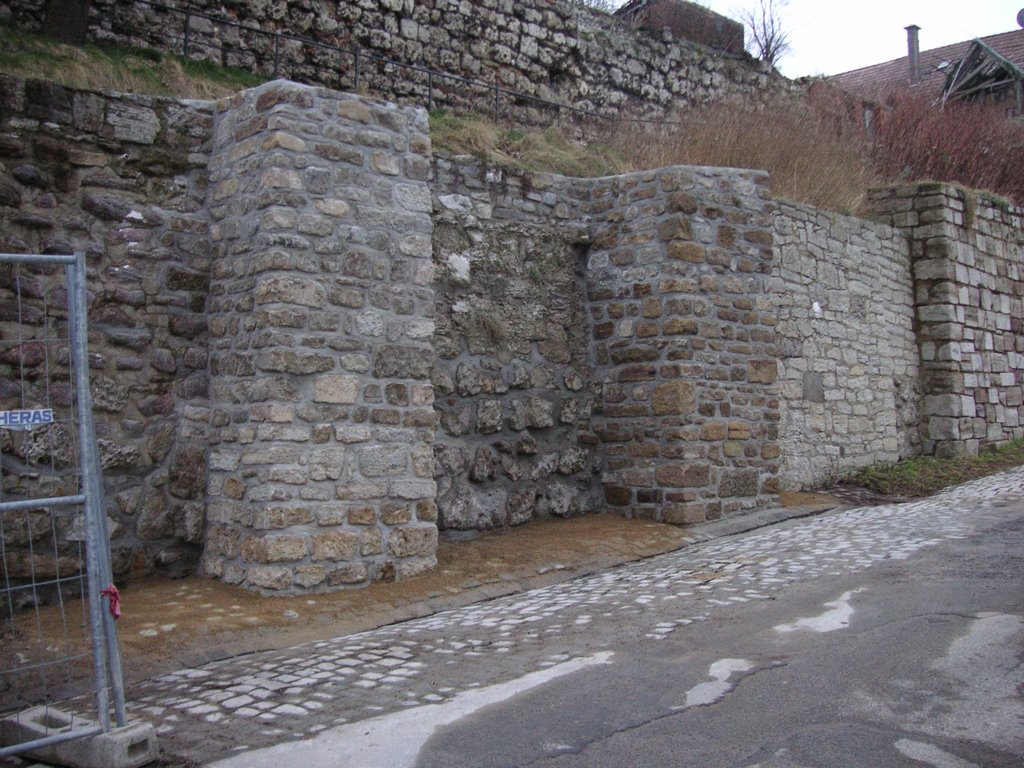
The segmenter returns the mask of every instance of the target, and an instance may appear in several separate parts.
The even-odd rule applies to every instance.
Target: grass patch
[[[430,112],[431,141],[434,149],[451,154],[470,154],[487,163],[526,171],[555,173],[575,177],[596,177],[633,170],[632,166],[610,143],[576,140],[558,127],[542,129],[527,128],[519,126],[503,127],[488,118],[455,114],[447,110],[440,109]]]
[[[929,496],[945,488],[989,475],[1024,464],[1024,440],[1018,439],[992,449],[984,451],[977,456],[943,459],[932,457],[912,457],[894,464],[876,465],[864,468],[844,478],[843,482],[862,486],[881,494],[894,496],[917,497]]]
[[[219,98],[266,81],[266,78],[241,69],[221,67],[210,62],[199,62],[149,49],[138,49],[92,44],[82,47],[67,45],[42,37],[0,27],[0,71],[21,77],[41,79],[80,89],[190,98]]]

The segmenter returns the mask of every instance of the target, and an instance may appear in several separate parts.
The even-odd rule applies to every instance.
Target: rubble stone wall
[[[1022,413],[1024,371],[1024,211],[988,195],[941,184],[922,184],[874,193],[873,201],[879,216],[897,226],[911,241],[923,396],[921,408],[922,451],[929,455],[974,455],[987,446],[1024,436]]]
[[[54,84],[0,76],[0,250],[11,253],[86,253],[91,377],[98,439],[112,536],[112,562],[117,573],[157,566],[170,572],[193,567],[203,541],[205,524],[207,421],[207,302],[211,256],[205,207],[213,114],[212,104],[69,90]],[[4,273],[0,286],[3,296],[0,326],[4,339],[18,339],[16,305],[11,299],[18,289]],[[3,374],[3,408],[20,407],[18,360],[8,357]],[[4,481],[12,481],[29,468],[4,446]],[[66,436],[49,439],[41,429],[37,438],[57,452],[66,450]],[[68,547],[77,546],[74,532],[59,532]],[[36,456],[44,466],[59,457]],[[29,380],[45,372],[29,371]],[[36,575],[46,575],[40,563]]]
[[[779,323],[782,400],[781,448],[783,456],[783,485],[788,488],[805,488],[823,484],[859,467],[878,462],[890,462],[920,452],[919,367],[914,321],[914,295],[908,242],[901,232],[889,225],[874,223],[783,201],[775,215],[776,262],[774,276]]]
[[[436,451],[440,527],[447,529],[481,529],[519,524],[536,517],[564,516],[603,509],[597,475],[601,463],[595,447],[579,441],[579,434],[587,430],[595,400],[583,279],[587,231],[580,225],[572,189],[584,183],[544,174],[522,174],[483,168],[466,158],[434,161],[435,221],[434,241],[437,330],[435,337],[436,362],[433,379],[439,423]]]
[[[431,257],[430,145],[426,112],[278,80],[218,103],[210,172],[213,258],[210,305],[211,443],[208,522],[203,561],[205,573],[260,589],[287,590],[341,586],[409,576],[435,566],[437,537],[433,451],[435,417],[429,376],[433,360],[434,308]]]
[[[656,31],[633,28],[625,21],[566,0],[482,0],[473,3],[466,0],[361,0],[329,4],[307,0],[270,3],[168,0],[164,5],[194,10],[264,30],[308,37],[324,43],[361,50],[359,84],[379,96],[427,105],[427,74],[375,61],[376,56],[488,83],[488,88],[469,87],[455,80],[435,77],[431,82],[436,103],[443,105],[475,103],[488,111],[495,100],[492,85],[590,110],[619,111],[627,109],[655,114],[723,98],[765,99],[797,87],[746,55],[722,54]],[[346,90],[355,90],[356,58],[281,38],[276,49],[273,35],[260,35],[193,17],[189,27],[190,55],[271,75],[277,60],[279,77]],[[160,50],[172,47],[179,53],[184,32],[183,17],[146,4],[116,0],[92,0],[88,39]],[[24,28],[39,29],[43,24],[43,3],[11,0],[0,3],[0,18]],[[519,119],[552,118],[551,112],[537,115],[535,106],[528,103],[515,110]]]

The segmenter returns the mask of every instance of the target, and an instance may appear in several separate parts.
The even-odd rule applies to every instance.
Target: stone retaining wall
[[[479,529],[519,524],[536,517],[573,515],[603,508],[597,481],[600,462],[595,446],[582,443],[577,435],[587,431],[594,405],[594,383],[583,284],[587,238],[573,207],[572,180],[540,174],[518,174],[481,167],[467,158],[435,161],[435,222],[434,247],[437,287],[434,384],[439,424],[436,454],[440,524],[444,529]]]
[[[775,234],[778,259],[774,270],[775,296],[778,305],[782,398],[781,448],[783,456],[783,481],[786,488],[807,488],[834,480],[853,469],[879,462],[890,462],[920,452],[919,367],[914,321],[914,298],[908,240],[895,228],[783,201],[775,215]]]
[[[469,87],[455,80],[435,76],[431,81],[437,105],[474,105],[484,112],[493,110],[493,84],[543,99],[613,114],[627,110],[655,115],[724,98],[768,99],[798,87],[747,55],[724,54],[657,32],[633,28],[625,21],[566,0],[482,0],[470,3],[465,0],[361,0],[327,5],[309,0],[268,3],[165,0],[164,5],[195,10],[263,30],[302,36],[369,54],[486,83],[487,87]],[[277,60],[279,77],[348,90],[355,89],[355,58],[283,39],[276,52],[273,35],[257,35],[194,17],[189,26],[190,55],[271,75]],[[127,0],[92,0],[88,36],[89,40],[180,52],[184,35],[183,16]],[[382,64],[365,55],[359,61],[360,85],[375,95],[427,105],[428,76],[423,72]],[[25,29],[43,28],[43,3],[10,0],[0,3],[0,17]],[[505,116],[548,122],[558,115],[533,103],[515,105],[505,100]]]
[[[93,387],[117,570],[188,571],[200,558],[207,573],[260,590],[318,590],[408,576],[434,566],[438,529],[489,529],[538,517],[608,510],[683,524],[713,518],[771,502],[780,487],[803,488],[864,464],[919,452],[970,453],[1024,434],[1020,416],[1024,374],[1022,212],[990,198],[936,184],[877,192],[878,224],[772,200],[761,172],[675,167],[599,180],[488,169],[470,158],[432,159],[424,111],[279,80],[214,104],[75,92],[43,83],[0,77],[0,221],[6,251],[88,252]],[[30,472],[1,430],[5,481]],[[0,276],[0,332],[14,334],[10,283]],[[17,388],[9,369],[1,405],[16,408]]]
[[[53,84],[0,76],[0,247],[4,252],[63,253],[83,250],[87,256],[92,387],[100,452],[104,473],[115,572],[158,567],[171,573],[193,568],[204,537],[208,439],[207,306],[211,261],[206,199],[213,118],[212,104],[73,91]],[[3,374],[3,408],[18,407],[17,368],[8,366]],[[13,303],[5,303],[0,321],[5,338],[17,338]],[[18,457],[4,451],[5,482],[24,470]],[[59,532],[70,548],[77,546],[74,532]],[[55,451],[65,450],[59,435],[51,443]],[[1,290],[9,296],[14,287],[5,282]]]

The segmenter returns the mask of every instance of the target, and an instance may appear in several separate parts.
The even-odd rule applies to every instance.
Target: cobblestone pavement
[[[713,619],[725,607],[774,598],[795,582],[852,574],[885,560],[903,559],[945,540],[965,537],[983,523],[986,506],[1024,502],[1024,468],[961,486],[929,499],[906,504],[844,510],[707,543],[573,581],[355,635],[242,657],[165,675],[132,687],[130,715],[156,724],[164,752],[203,761],[254,748],[310,736],[338,725],[420,705],[446,701],[457,693],[556,665],[574,658],[568,647],[592,654],[610,633],[654,644],[689,624]]]

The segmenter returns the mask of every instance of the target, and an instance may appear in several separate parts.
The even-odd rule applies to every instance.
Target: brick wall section
[[[981,448],[1024,436],[1021,412],[1024,377],[1024,273],[1024,243],[1021,238],[1024,212],[989,196],[939,184],[924,184],[876,192],[871,198],[880,217],[899,227],[911,240],[921,361],[923,452],[943,456],[962,454],[975,455]]]
[[[0,76],[0,251],[19,253],[86,252],[91,380],[115,572],[156,567],[175,574],[193,567],[205,529],[207,349],[206,311],[210,257],[204,203],[213,115],[209,104],[69,90],[54,84]],[[9,274],[0,279],[0,330],[6,338],[18,338]],[[19,407],[16,365],[4,366],[1,408]],[[6,480],[20,474],[21,461],[1,435]],[[66,437],[40,430],[33,434],[59,454],[66,449]],[[81,527],[57,532],[76,550]],[[55,390],[53,404],[61,409],[71,404]],[[45,555],[35,573],[46,576]]]
[[[435,419],[431,383],[433,316],[428,134],[425,112],[278,81],[218,103],[210,196],[214,250],[210,306],[212,423],[208,525],[203,565],[209,575],[263,590],[319,589],[405,577],[434,566],[437,534],[432,449]]]
[[[681,0],[646,0],[631,8],[632,4],[628,4],[618,11],[617,15],[635,26],[659,33],[666,29],[677,38],[698,43],[713,49],[741,56],[744,51],[744,25],[723,16],[699,5]]]
[[[383,57],[489,83],[497,77],[501,87],[585,109],[646,112],[654,115],[723,98],[764,99],[800,88],[750,57],[714,53],[688,42],[663,38],[662,33],[632,28],[624,21],[565,0],[423,0],[355,0],[327,5],[303,0],[269,3],[166,0],[166,6],[192,8],[266,30],[309,37]],[[183,17],[125,0],[92,0],[90,39],[161,50],[169,45],[179,46],[183,33]],[[191,54],[253,71],[273,73],[274,39],[225,28],[219,39],[211,22],[195,18],[190,27]],[[280,77],[342,89],[354,90],[354,59],[285,41],[279,50]],[[361,86],[382,97],[427,104],[427,74],[401,70],[361,58]],[[487,114],[493,107],[493,92],[478,87],[469,89],[453,80],[434,78],[435,97],[442,106],[472,104]],[[9,0],[0,3],[0,10],[22,28],[39,29],[44,3]],[[550,121],[553,114],[528,103],[516,109],[517,119]]]
[[[480,529],[520,524],[534,518],[579,514],[604,508],[597,481],[599,459],[592,445],[580,444],[577,435],[588,423],[595,399],[582,275],[586,233],[571,215],[573,180],[542,174],[519,174],[481,167],[466,160],[438,160],[435,164],[436,355],[433,380],[439,417],[437,460],[439,523],[442,529]]]
[[[789,489],[812,487],[832,481],[851,470],[878,462],[891,462],[920,452],[919,413],[919,372],[909,245],[901,232],[891,227],[782,201],[775,215],[775,241],[778,257],[773,274],[778,305],[782,399],[781,447],[783,456],[783,485]]]
[[[625,513],[678,523],[700,522],[770,501],[777,491],[779,407],[776,320],[767,282],[773,262],[772,209],[762,172],[684,168],[634,174],[594,182],[583,210],[595,220],[587,274],[596,374],[602,395],[592,423],[604,460],[603,482],[607,504]]]

